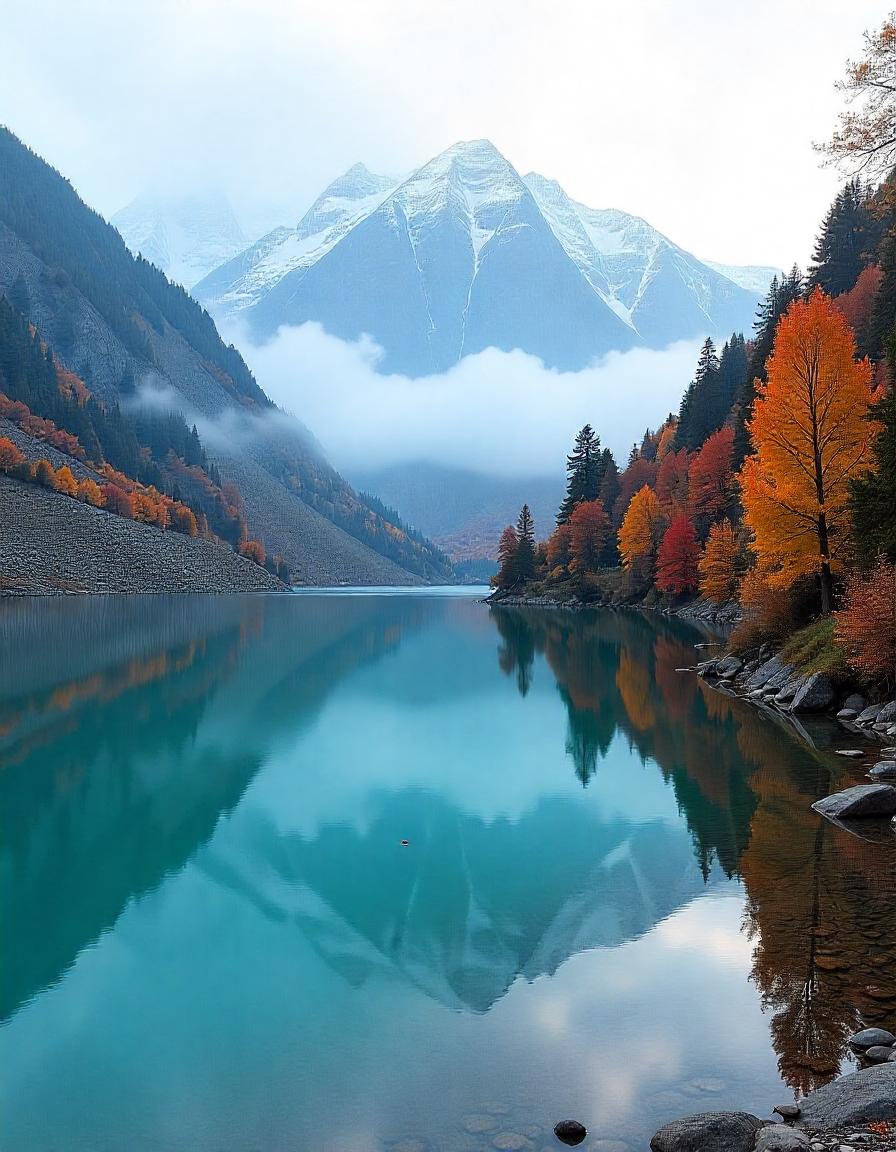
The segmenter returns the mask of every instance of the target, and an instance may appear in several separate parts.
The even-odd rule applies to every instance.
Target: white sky
[[[829,136],[842,98],[833,90],[847,56],[860,53],[862,32],[881,23],[890,4],[861,0],[374,0],[33,0],[5,6],[0,44],[0,119],[70,178],[84,198],[107,216],[148,186],[192,191],[207,185],[225,189],[244,213],[274,209],[296,219],[326,183],[357,160],[386,173],[409,171],[458,139],[488,137],[523,174],[533,168],[560,181],[572,195],[595,207],[617,207],[640,215],[700,257],[743,263],[806,263],[818,224],[841,179],[835,172],[821,169],[810,142]]]

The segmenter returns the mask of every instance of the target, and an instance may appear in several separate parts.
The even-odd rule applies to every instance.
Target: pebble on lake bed
[[[558,1122],[555,1126],[554,1132],[558,1139],[563,1143],[570,1146],[577,1146],[584,1140],[587,1134],[585,1127],[579,1122],[572,1120],[566,1120]]]

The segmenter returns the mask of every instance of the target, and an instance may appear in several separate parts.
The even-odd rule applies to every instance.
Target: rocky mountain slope
[[[251,535],[260,537],[269,553],[282,555],[297,582],[402,584],[451,579],[450,565],[433,547],[364,503],[328,463],[307,428],[271,405],[235,349],[224,345],[210,317],[148,262],[131,257],[117,232],[82,203],[68,183],[6,130],[0,130],[0,292],[16,295],[21,310],[64,365],[80,376],[100,403],[145,405],[176,410],[197,424],[224,481],[238,484]]]
[[[294,230],[280,227],[195,285],[195,294],[219,317],[241,316],[257,336],[267,337],[282,325],[318,321],[332,334],[350,340],[369,333],[384,350],[381,371],[421,375],[443,371],[465,356],[490,346],[528,351],[553,367],[576,370],[603,353],[746,328],[751,324],[758,296],[673,244],[644,221],[621,212],[593,210],[571,200],[557,183],[532,173],[524,179],[490,142],[483,140],[455,144],[402,182],[375,175],[359,164],[327,188]]]

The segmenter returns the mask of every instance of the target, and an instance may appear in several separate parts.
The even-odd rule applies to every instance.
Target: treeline
[[[154,364],[154,353],[146,325],[161,334],[167,324],[181,333],[203,358],[219,382],[236,400],[250,407],[267,408],[272,406],[234,346],[225,346],[209,314],[180,287],[169,282],[163,273],[144,259],[132,257],[118,232],[82,202],[68,181],[19,141],[9,130],[0,125],[0,220],[18,234],[52,271],[55,285],[63,296],[70,283],[89,300],[132,354]]]
[[[498,589],[571,593],[583,599],[652,602],[701,595],[717,603],[739,601],[745,621],[735,642],[778,640],[810,625],[815,659],[834,667],[850,665],[871,680],[896,681],[896,265],[896,173],[877,192],[854,179],[839,194],[823,222],[807,276],[797,268],[771,284],[749,339],[735,332],[719,353],[707,338],[679,410],[635,445],[621,473],[589,425],[582,429],[567,460],[567,494],[549,539],[537,544],[528,508],[500,538]]]

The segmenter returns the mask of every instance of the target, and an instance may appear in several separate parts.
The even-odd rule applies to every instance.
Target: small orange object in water
[[[409,845],[409,841],[407,839],[402,839],[399,843],[403,846],[407,846]]]

